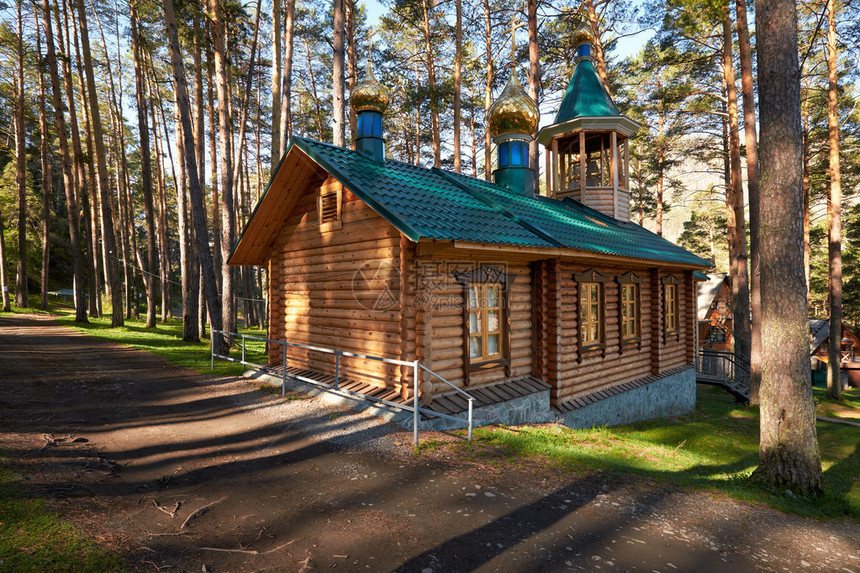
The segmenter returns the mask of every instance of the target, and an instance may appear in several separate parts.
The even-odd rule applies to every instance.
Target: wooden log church
[[[473,394],[488,412],[484,419],[512,423],[558,420],[575,427],[621,423],[691,411],[695,404],[695,360],[697,327],[696,271],[710,268],[710,263],[629,221],[629,139],[640,126],[620,113],[593,68],[590,28],[576,32],[576,67],[554,122],[540,130],[536,140],[546,148],[545,189],[537,194],[527,148],[539,121],[538,105],[522,90],[514,65],[507,84],[490,109],[488,124],[497,152],[493,182],[385,158],[382,120],[388,104],[387,92],[374,78],[370,65],[349,98],[358,116],[356,151],[294,136],[228,262],[233,265],[265,265],[269,278],[269,338],[421,363],[441,377]],[[338,366],[355,390],[396,401],[408,399],[412,390],[411,370],[405,367],[343,357]],[[465,403],[436,377],[425,373],[419,387],[421,402],[447,413],[462,411]],[[334,356],[290,348],[287,363],[315,372],[333,373]],[[280,348],[272,348],[271,363],[282,362]]]

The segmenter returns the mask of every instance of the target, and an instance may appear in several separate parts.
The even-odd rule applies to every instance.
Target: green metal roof
[[[301,149],[361,199],[412,240],[431,239],[542,248],[566,248],[601,254],[700,267],[711,267],[710,263],[635,224],[620,222],[571,199],[557,200],[539,196],[524,196],[495,184],[434,168],[430,169],[392,160],[379,163],[358,152],[294,136],[291,145]]]
[[[566,91],[554,122],[558,124],[578,117],[589,116],[617,116],[621,115],[594,68],[591,59],[585,58],[578,62]]]

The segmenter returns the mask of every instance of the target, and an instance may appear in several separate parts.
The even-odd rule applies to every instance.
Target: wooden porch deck
[[[384,387],[341,377],[336,385],[334,375],[313,370],[287,366],[286,371],[287,375],[297,380],[319,384],[352,395],[357,398],[369,400],[393,406],[412,406],[411,388],[406,399],[396,390],[390,387]],[[541,380],[532,376],[522,376],[486,385],[464,388],[475,400],[472,408],[476,409],[512,400],[547,390],[551,387]],[[465,396],[454,390],[434,395],[430,405],[421,405],[422,409],[447,415],[454,415],[468,411],[468,402]],[[284,371],[279,364],[265,366],[270,373],[279,375]],[[422,413],[423,420],[437,418],[431,414]]]

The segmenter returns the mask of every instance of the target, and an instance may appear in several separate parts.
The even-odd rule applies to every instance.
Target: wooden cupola
[[[593,37],[591,28],[586,24],[578,29],[574,37],[576,53],[575,68],[554,122],[540,130],[536,141],[546,148],[546,196],[558,199],[569,197],[620,221],[629,221],[629,139],[639,128],[639,124],[619,112],[601,79],[595,71],[592,57]]]

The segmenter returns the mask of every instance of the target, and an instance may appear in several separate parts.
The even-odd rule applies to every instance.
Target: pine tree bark
[[[842,198],[841,185],[838,98],[837,44],[836,33],[836,0],[828,0],[827,6],[828,16],[828,49],[827,53],[828,73],[828,112],[830,189],[829,204],[829,246],[828,250],[829,262],[829,353],[827,383],[827,397],[836,400],[841,399],[841,383],[840,378],[842,327],[842,309],[841,202]]]
[[[131,3],[131,28],[133,55],[136,85],[136,93],[141,162],[140,176],[143,195],[144,216],[146,229],[147,263],[143,275],[143,281],[147,296],[146,328],[156,328],[156,304],[155,278],[157,271],[157,254],[155,220],[155,214],[153,196],[152,171],[146,82],[143,66],[143,56],[139,29],[140,21],[136,11],[135,3]]]
[[[68,225],[74,277],[75,322],[84,323],[88,322],[86,313],[87,309],[84,293],[85,280],[82,255],[80,249],[78,207],[75,192],[75,185],[72,170],[72,160],[66,135],[66,127],[62,93],[60,89],[60,82],[51,21],[51,5],[50,0],[42,0],[43,23],[45,30],[46,46],[49,74],[50,72],[55,121],[61,154],[65,194],[68,212]],[[5,270],[5,263],[1,265]],[[2,280],[3,286],[6,282]]]
[[[605,58],[605,53],[599,26],[599,16],[597,13],[594,0],[585,0],[586,14],[594,36],[594,54],[598,74],[608,92],[610,87]]]
[[[215,68],[215,80],[218,98],[219,160],[221,207],[221,240],[222,286],[221,295],[222,309],[221,313],[224,330],[234,333],[236,329],[236,320],[234,294],[235,283],[233,268],[227,264],[235,239],[235,221],[234,198],[232,175],[232,152],[231,147],[232,135],[227,74],[227,50],[223,9],[219,0],[208,0]]]
[[[781,489],[789,488],[794,494],[819,494],[821,490],[821,469],[810,380],[808,311],[802,263],[803,259],[801,161],[802,144],[800,82],[798,63],[796,3],[792,0],[759,0],[756,5],[757,57],[759,83],[761,140],[759,152],[762,233],[761,242],[762,326],[762,381],[760,391],[760,463],[753,476]]]
[[[221,330],[222,326],[220,305],[211,253],[209,248],[208,235],[206,228],[204,200],[198,176],[196,162],[190,154],[186,154],[185,159],[189,183],[189,192],[198,251],[200,257],[202,281],[212,326],[217,330]],[[174,87],[176,94],[176,103],[183,127],[183,136],[186,149],[192,149],[194,144],[190,106],[187,90],[187,84],[177,29],[173,0],[162,0],[171,58],[171,64],[174,76]],[[220,354],[227,352],[228,348],[227,340],[222,336],[216,336],[213,332],[212,339],[213,350]]]
[[[348,74],[348,87],[351,98],[357,79],[357,62],[355,30],[356,22],[355,4],[354,0],[344,0],[346,11],[346,47]],[[354,107],[350,105],[348,110],[350,131],[350,149],[356,150],[357,118],[357,114]],[[371,58],[371,54],[368,50],[367,58]]]
[[[23,0],[17,0],[17,59],[16,92],[15,144],[16,166],[16,181],[18,200],[18,248],[19,254],[16,281],[16,304],[23,309],[29,307],[29,300],[27,266],[27,219],[28,215],[27,202],[26,169],[26,147],[24,70],[23,25]]]
[[[176,145],[178,162],[177,169],[177,211],[180,258],[180,275],[182,307],[183,342],[195,342],[199,341],[197,314],[198,310],[197,287],[193,282],[196,267],[193,260],[191,234],[191,227],[188,223],[187,188],[187,177],[185,165],[188,161],[198,163],[192,147],[190,150],[185,144],[184,127],[177,109],[174,117],[177,132]]]
[[[8,283],[6,271],[7,265],[7,261],[3,220],[1,212],[0,215],[0,288],[2,299],[2,312],[10,312],[11,310],[10,300],[8,292]]]
[[[77,5],[80,24],[80,32],[90,111],[95,149],[101,212],[103,224],[103,236],[107,282],[110,287],[112,309],[111,326],[115,327],[124,325],[124,311],[117,264],[117,252],[114,221],[107,169],[102,125],[92,65],[92,59],[87,27],[87,17],[83,0],[77,0]]]
[[[286,8],[284,41],[285,47],[285,52],[282,75],[283,79],[282,102],[281,108],[280,125],[281,130],[279,155],[282,157],[285,152],[287,143],[292,136],[292,108],[291,104],[292,90],[292,75],[294,52],[295,0],[287,0]]]
[[[732,288],[733,338],[734,352],[744,365],[750,363],[751,334],[749,298],[748,259],[744,215],[743,189],[740,156],[739,125],[738,103],[732,54],[732,32],[730,12],[726,4],[723,14],[723,67],[728,107],[728,118],[729,152],[731,168],[731,186],[727,188],[726,198],[730,256],[730,271]]]
[[[529,95],[537,104],[539,100],[541,85],[541,70],[540,66],[538,14],[537,14],[538,0],[527,0],[527,18],[529,46]],[[538,130],[536,126],[529,147],[529,165],[534,171],[534,192],[539,194],[540,184],[539,147],[536,139]]]
[[[34,17],[36,21],[37,47],[37,53],[39,58],[38,79],[39,122],[40,130],[40,148],[42,179],[42,247],[41,270],[41,290],[40,309],[47,311],[49,307],[48,293],[50,254],[51,243],[50,238],[50,222],[51,218],[50,201],[53,194],[52,150],[49,145],[50,133],[49,135],[46,113],[46,100],[44,80],[42,65],[41,25],[37,9],[34,4]]]
[[[343,147],[345,143],[345,54],[345,27],[344,0],[333,0],[333,117],[333,144],[339,147]]]
[[[461,98],[463,37],[462,22],[462,0],[455,0],[455,47],[454,70],[453,131],[453,139],[454,169],[456,173],[462,173],[461,142]]]
[[[428,78],[429,102],[430,112],[432,145],[434,162],[434,167],[441,168],[441,141],[439,119],[439,99],[437,91],[435,64],[432,41],[430,31],[430,0],[422,0],[423,31],[424,39],[425,54]]]
[[[492,54],[492,34],[491,9],[489,0],[484,0],[483,4],[484,10],[485,40],[486,74],[484,110],[485,123],[489,115],[489,111],[492,104],[492,85],[494,77],[494,68]],[[489,129],[485,129],[484,152],[484,177],[486,181],[492,181],[492,141]]]
[[[751,327],[750,382],[750,405],[758,405],[758,393],[761,377],[761,309],[759,251],[759,232],[760,222],[759,215],[758,164],[757,155],[758,141],[756,129],[756,118],[751,49],[746,4],[746,0],[736,0],[737,27],[744,119],[749,207],[750,239],[749,245],[750,255],[750,272],[749,276],[750,292]]]
[[[271,75],[272,109],[271,154],[271,173],[275,170],[280,160],[281,138],[281,130],[280,121],[282,96],[281,98],[282,79],[281,75],[282,65],[281,55],[282,51],[282,39],[281,14],[282,0],[272,0],[272,70]]]

